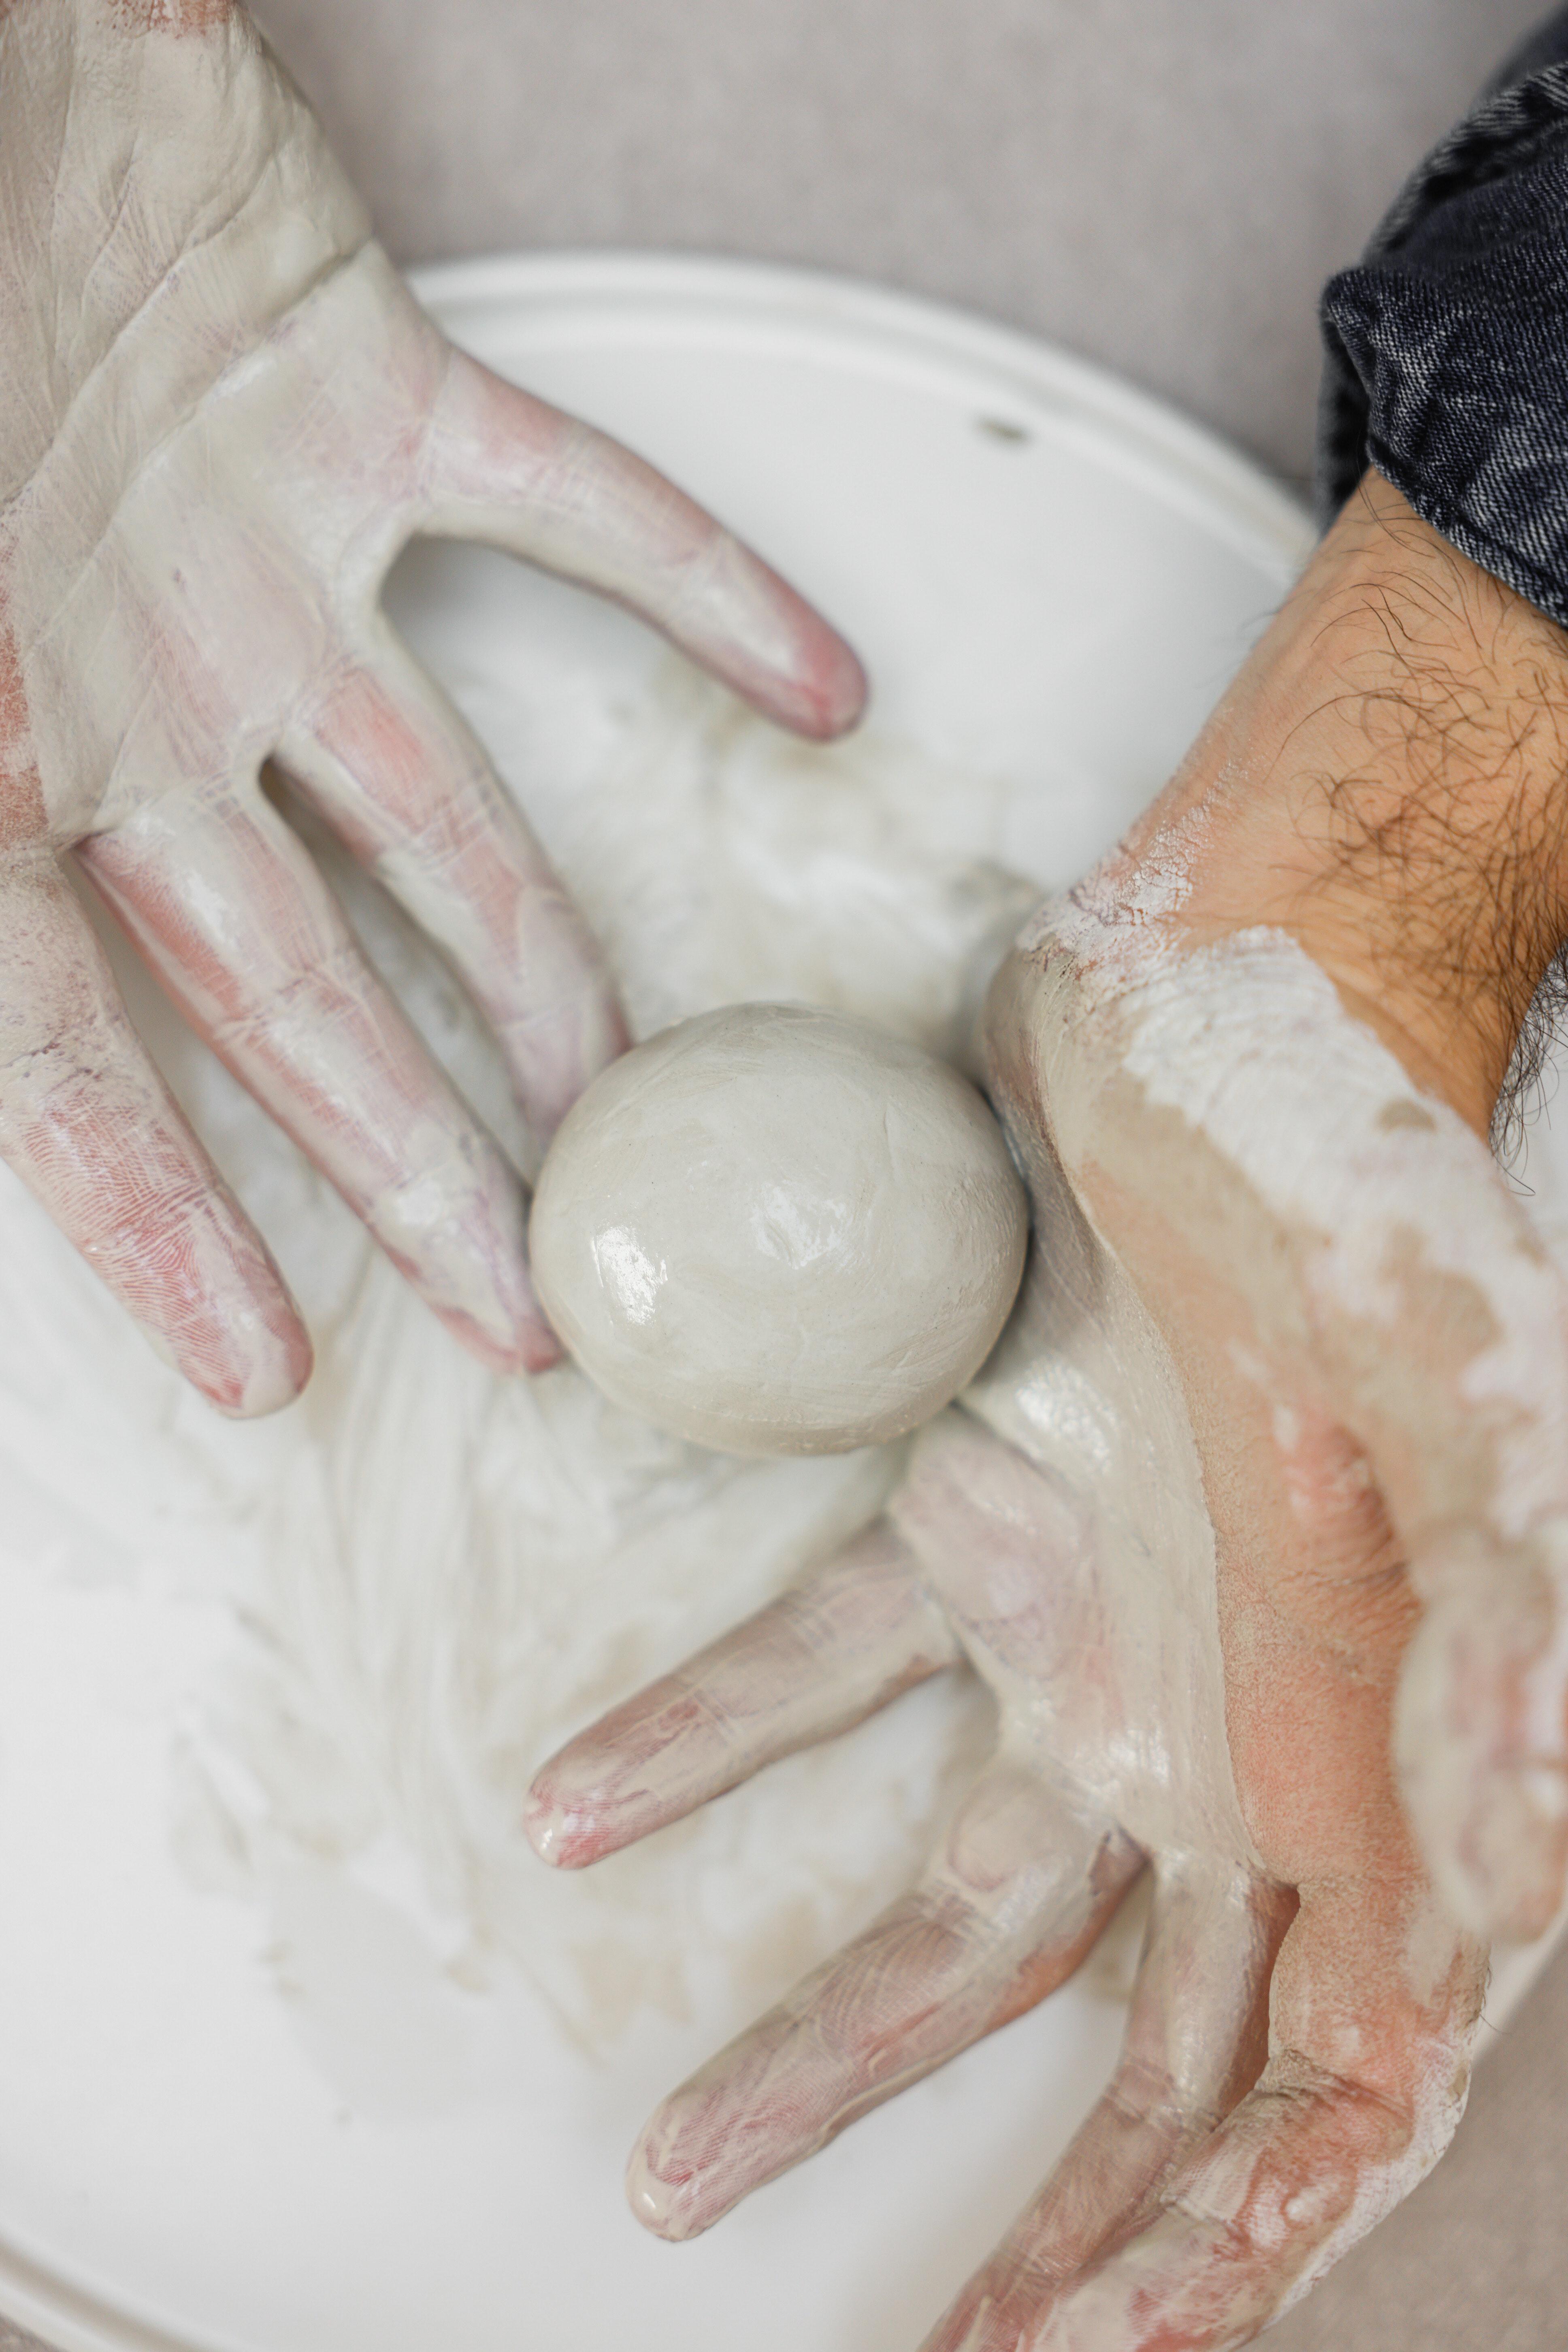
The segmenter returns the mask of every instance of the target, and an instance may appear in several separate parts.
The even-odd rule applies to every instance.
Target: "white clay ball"
[[[738,1004],[682,1022],[629,1053],[596,1078],[563,1121],[542,1171],[530,1225],[533,1275],[544,1309],[578,1361],[609,1397],[668,1430],[728,1453],[826,1454],[890,1439],[930,1419],[973,1376],[998,1336],[1020,1282],[1028,1232],[1025,1193],[994,1117],[973,1086],[916,1045],[856,1020],[795,1005]]]

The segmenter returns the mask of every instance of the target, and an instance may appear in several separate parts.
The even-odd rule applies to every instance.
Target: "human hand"
[[[931,2337],[931,2352],[1163,2352],[1245,2343],[1410,2189],[1437,2158],[1461,2114],[1490,1933],[1536,1933],[1559,1899],[1563,1843],[1563,1547],[1568,1325],[1563,1286],[1479,1140],[1558,922],[1560,874],[1543,819],[1562,771],[1563,651],[1551,626],[1449,550],[1377,481],[1334,533],[1171,789],[1116,858],[1040,919],[994,989],[987,1027],[993,1089],[1031,1184],[1036,1239],[1020,1310],[975,1388],[923,1435],[885,1521],[774,1608],[573,1742],[535,1780],[529,1832],[546,1858],[575,1866],[645,1834],[793,1748],[841,1729],[922,1675],[967,1658],[997,1697],[997,1748],[918,1888],[665,2103],[633,2158],[633,2208],[665,2235],[689,2235],[878,2102],[1060,1983],[1145,1858],[1155,1881],[1151,1925],[1118,2074],[1057,2172]],[[1519,845],[1514,898],[1497,887],[1509,844]]]
[[[366,964],[331,894],[258,782],[270,758],[447,954],[500,1040],[523,1110],[542,1140],[626,1034],[600,954],[469,730],[392,634],[376,600],[387,567],[415,532],[491,542],[626,604],[774,719],[810,736],[836,733],[858,715],[864,686],[853,656],[782,582],[640,460],[452,351],[398,281],[305,105],[228,0],[0,0],[0,1151],[178,1368],[225,1411],[260,1412],[289,1400],[309,1374],[309,1339],[277,1269],[139,1045],[61,863],[71,851],[184,1014],[330,1179],[442,1319],[498,1369],[539,1368],[560,1354],[529,1286],[519,1180]]]

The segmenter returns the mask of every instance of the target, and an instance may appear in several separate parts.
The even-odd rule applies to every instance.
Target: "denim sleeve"
[[[1406,185],[1359,265],[1334,277],[1324,290],[1321,312],[1326,360],[1320,418],[1317,478],[1320,515],[1328,523],[1372,463],[1452,543],[1568,628],[1568,7],[1563,8],[1514,56],[1467,118],[1446,137]]]

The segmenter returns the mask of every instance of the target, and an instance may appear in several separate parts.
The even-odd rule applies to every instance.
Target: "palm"
[[[1426,1486],[1451,1494],[1468,1424],[1462,1375],[1488,1338],[1466,1306],[1424,1284],[1390,1297],[1418,1199],[1410,1154],[1436,1154],[1468,1250],[1519,1318],[1546,1412],[1565,1358],[1562,1292],[1476,1141],[1342,1013],[1314,1065],[1329,1181],[1310,1225],[1193,1118],[1172,1119],[1173,1096],[1206,1066],[1167,1024],[1152,1083],[1128,1084],[1136,1024],[1155,1003],[1203,1012],[1212,972],[1129,954],[1090,888],[1044,924],[992,992],[991,1085],[1031,1183],[1036,1247],[1015,1321],[963,1403],[924,1432],[886,1517],[795,1592],[570,1745],[536,1780],[530,1832],[548,1859],[578,1865],[649,1832],[795,1747],[838,1729],[931,1671],[967,1660],[998,1699],[997,1748],[919,1886],[665,2104],[633,2159],[633,2205],[663,2235],[686,2237],[909,2081],[1048,1992],[1072,1970],[1144,1862],[1154,1874],[1152,1916],[1119,2074],[1055,2177],[935,2332],[931,2352],[1229,2346],[1245,2341],[1430,2168],[1460,2115],[1486,1959],[1438,1903],[1406,1821],[1391,1752],[1398,1684],[1418,1617]],[[1233,987],[1237,1017],[1261,1043],[1250,1100],[1260,1133],[1290,1122],[1302,1058],[1289,987],[1333,992],[1283,940],[1280,997]],[[1247,1218],[1279,1223],[1274,1246],[1248,1252]],[[1365,1147],[1357,1112],[1389,1152]]]
[[[216,1402],[255,1411],[293,1393],[309,1346],[276,1271],[142,1055],[58,862],[72,850],[189,1017],[323,1170],[449,1326],[499,1368],[552,1361],[559,1351],[531,1296],[519,1181],[368,969],[323,882],[259,785],[264,761],[276,762],[445,951],[500,1037],[524,1113],[542,1139],[626,1035],[603,961],[472,735],[391,634],[376,598],[397,549],[419,530],[482,538],[624,601],[784,722],[819,734],[848,722],[861,692],[853,657],[782,583],[644,464],[452,352],[400,286],[306,110],[237,9],[136,32],[108,0],[73,0],[73,42],[62,44],[49,9],[0,13],[0,121],[7,173],[0,255],[0,1149],[138,1316]]]

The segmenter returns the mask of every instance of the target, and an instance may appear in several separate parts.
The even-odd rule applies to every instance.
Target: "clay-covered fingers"
[[[540,1769],[530,1791],[526,1818],[528,1837],[544,1861],[580,1868],[643,1837],[732,1788],[773,1760],[846,1730],[922,1679],[958,1661],[958,1648],[946,1619],[920,1580],[914,1559],[886,1521],[878,1521],[831,1561],[735,1630],[578,1736]]]
[[[855,2119],[1048,1994],[1078,1966],[1142,1863],[1136,1849],[1109,1822],[1021,1766],[996,1762],[970,1792],[932,1865],[917,1887],[690,2079],[653,2116],[631,2160],[627,2191],[637,2217],[663,2238],[684,2240],[708,2228],[744,2196],[824,2146]]]
[[[0,879],[0,1152],[162,1352],[218,1408],[235,1415],[264,1413],[291,1401],[310,1375],[310,1346],[295,1307],[268,1252],[212,1165],[131,1028],[106,961],[80,908],[52,861],[41,860]]]
[[[1485,1980],[1485,1956],[1410,1891],[1350,1884],[1302,1893],[1300,1909],[1282,1945],[1273,1980],[1269,2055],[1259,2079],[1213,2132],[1169,2172],[1151,2207],[1079,2272],[1045,2296],[1033,2324],[1013,2336],[959,2337],[969,2352],[1219,2352],[1249,2342],[1409,2193],[1442,2154],[1464,2108],[1470,2050]]]
[[[298,839],[253,783],[151,800],[124,827],[83,845],[80,860],[150,964],[200,1034],[335,1186],[414,1286],[466,1346],[500,1370],[543,1367],[561,1352],[534,1301],[524,1259],[524,1207],[520,1182],[498,1147],[434,1066],[406,1020],[368,967],[331,896]]]
[[[1269,1979],[1279,1943],[1295,1908],[1295,1897],[1241,1871],[1189,1857],[1160,1865],[1121,2055],[1112,2080],[1040,2195],[1025,2210],[994,2253],[969,2282],[928,2339],[923,2352],[1017,2352],[1036,2340],[1063,2284],[1110,2242],[1129,2232],[1182,2162],[1254,2084],[1266,2060]]]
[[[521,1108],[541,1144],[547,1143],[577,1094],[629,1041],[604,955],[472,733],[384,624],[368,630],[335,666],[310,707],[293,722],[279,747],[279,760],[351,852],[372,870],[451,962],[502,1045]]]
[[[454,354],[430,422],[418,530],[486,541],[625,604],[770,717],[811,738],[831,738],[856,721],[866,699],[865,677],[851,649],[786,583],[651,467],[609,437],[505,383],[463,354]]]

